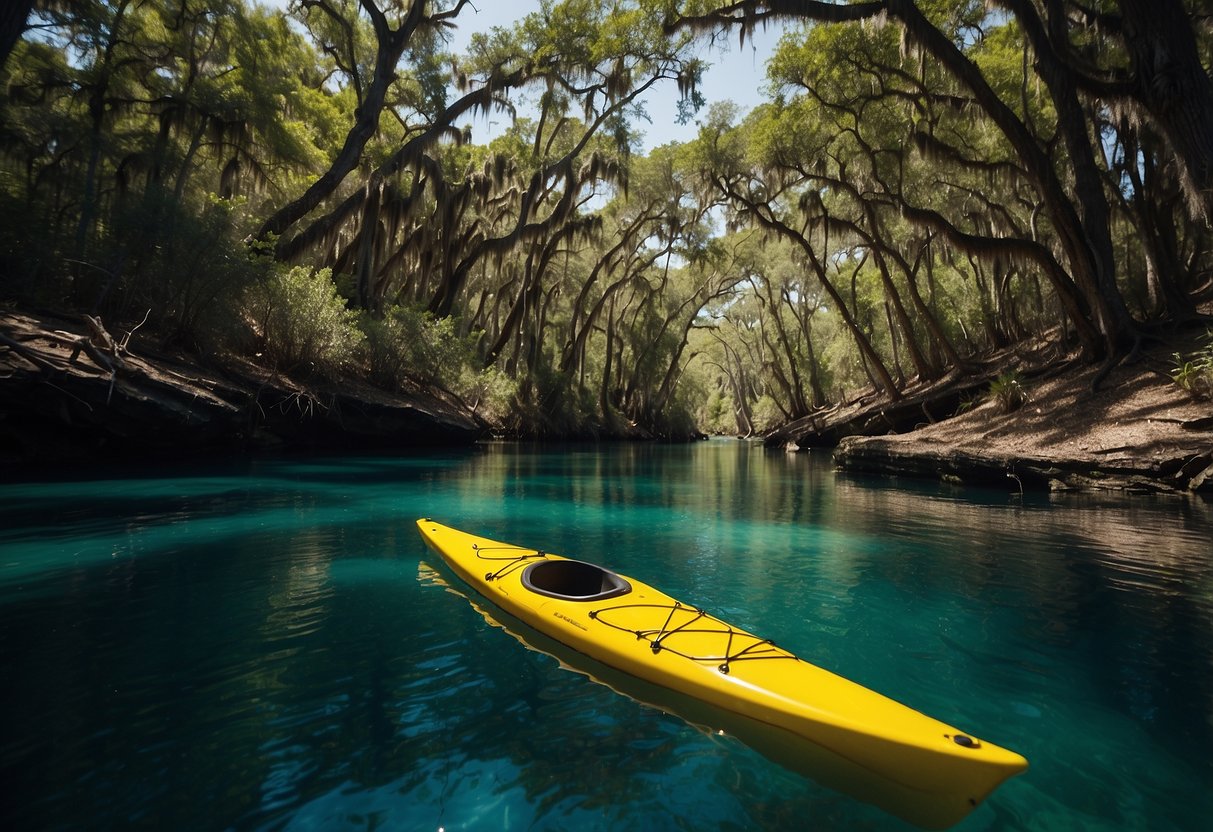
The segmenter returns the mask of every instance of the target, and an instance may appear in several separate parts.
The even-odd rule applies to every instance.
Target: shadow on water
[[[80,571],[52,599],[12,600],[3,608],[4,637],[0,657],[6,675],[2,703],[5,713],[26,715],[6,726],[0,759],[6,794],[0,812],[5,828],[84,828],[100,817],[115,825],[160,828],[221,828],[240,824],[242,816],[264,820],[313,790],[385,779],[399,771],[404,753],[397,726],[409,724],[415,686],[447,689],[432,701],[444,708],[467,682],[448,650],[461,636],[457,625],[416,652],[406,646],[438,611],[427,610],[426,595],[401,605],[401,593],[415,583],[416,559],[335,557],[349,547],[332,533],[303,527],[285,539],[248,538],[215,548],[203,542],[179,548],[171,557],[147,557]]]

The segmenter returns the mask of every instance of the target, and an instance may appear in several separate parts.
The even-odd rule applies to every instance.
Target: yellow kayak
[[[809,755],[826,752],[939,806],[931,821],[920,825],[943,826],[958,821],[1006,779],[1027,769],[1026,758],[939,721],[801,659],[766,640],[728,624],[639,581],[589,563],[472,535],[427,519],[416,521],[422,538],[474,592],[543,635],[603,665],[695,699],[803,742]]]

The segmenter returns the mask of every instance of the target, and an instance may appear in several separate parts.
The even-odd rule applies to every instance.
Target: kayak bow
[[[989,795],[1004,780],[1027,769],[1026,758],[946,724],[801,659],[772,643],[671,598],[653,587],[589,563],[475,536],[424,518],[416,522],[424,540],[464,582],[489,602],[547,637],[606,666],[760,724],[771,726],[787,737],[815,747],[804,752],[819,755],[822,749],[939,806],[922,825],[943,826],[956,822]]]

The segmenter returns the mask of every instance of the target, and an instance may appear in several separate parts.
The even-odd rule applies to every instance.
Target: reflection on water
[[[549,451],[505,444],[431,457],[253,462],[0,486],[0,666],[4,667],[0,819],[6,829],[150,826],[155,828],[740,829],[887,829],[889,815],[776,767],[757,753],[615,694],[506,639],[459,599],[416,579],[424,550],[412,521],[427,514],[476,531],[602,562],[764,634],[814,662],[1025,754],[1033,767],[1001,788],[957,829],[1202,829],[1213,807],[1213,555],[1209,504],[1178,499],[1017,495],[834,476],[826,456],[770,454],[737,442],[683,446],[570,447]]]

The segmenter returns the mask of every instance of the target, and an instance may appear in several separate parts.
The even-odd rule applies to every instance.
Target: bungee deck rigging
[[[656,654],[664,650],[695,662],[716,664],[719,672],[728,674],[732,662],[752,660],[782,660],[801,661],[798,657],[780,648],[768,639],[762,639],[736,628],[696,607],[686,606],[676,601],[671,604],[627,604],[590,611],[589,617],[615,629],[633,633],[637,639],[648,642],[652,652]],[[612,623],[603,613],[638,609],[668,610],[669,614],[660,627],[651,629],[632,629],[624,625]],[[724,649],[715,654],[689,653],[670,646],[667,642],[679,635],[714,635],[725,639]],[[672,627],[677,613],[687,613],[686,620]],[[748,642],[737,650],[733,650],[734,642]],[[709,626],[692,627],[702,621]]]
[[[664,650],[691,661],[715,665],[721,673],[728,674],[732,663],[737,661],[778,659],[800,661],[799,657],[777,646],[769,639],[759,638],[737,628],[697,607],[675,601],[667,604],[620,604],[589,610],[587,616],[613,629],[632,633],[638,640],[647,642],[654,655]],[[504,565],[484,576],[485,582],[493,582],[520,568],[529,568],[535,560],[548,559],[548,554],[541,550],[505,545],[484,546],[471,544],[476,556],[481,561],[505,561]],[[666,617],[658,628],[638,629],[611,620],[613,611],[642,609],[666,612]],[[679,635],[716,635],[724,640],[723,649],[712,653],[697,653],[685,651],[666,643]],[[490,551],[522,552],[515,556],[485,555]],[[614,573],[590,564],[583,564],[605,575],[619,577]],[[557,594],[546,592],[549,596],[583,600],[583,596]],[[735,642],[744,643],[736,650],[732,650]],[[561,558],[564,563],[584,563]],[[681,623],[675,623],[680,614],[685,614]]]
[[[485,573],[484,580],[490,582],[513,570],[512,568],[530,559],[539,558],[546,558],[546,554],[541,550],[529,550],[509,545],[496,545],[488,547],[472,544],[473,549],[478,559],[492,561],[506,560],[506,565],[501,567],[495,572]],[[523,551],[529,554],[513,557],[506,557],[484,556],[484,552],[493,550]]]
[[[965,816],[1005,780],[1028,768],[1023,756],[975,737],[819,667],[763,638],[671,597],[650,585],[590,563],[472,535],[424,518],[416,523],[426,544],[479,596],[540,634],[602,665],[744,719],[779,747],[779,760],[795,769],[797,759],[828,757],[855,776],[882,778],[900,795],[898,802],[914,804],[912,822],[935,828],[947,827]]]

